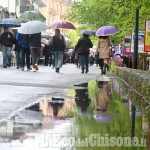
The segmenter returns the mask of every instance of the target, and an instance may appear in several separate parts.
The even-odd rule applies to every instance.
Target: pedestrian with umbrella
[[[97,43],[96,54],[100,53],[99,54],[99,59],[103,59],[104,61],[104,66],[101,65],[101,72],[102,74],[106,74],[106,66],[108,65],[110,68],[109,60],[110,56],[109,58],[110,45],[111,46],[109,37],[107,36],[99,36],[98,42]],[[101,64],[103,64],[102,62]]]
[[[29,40],[30,42],[29,35],[27,34],[23,34],[17,33],[16,40],[18,41],[21,48],[21,70],[24,71],[25,63],[25,59],[26,61],[27,67],[27,71],[30,71],[30,53]]]
[[[50,45],[52,45],[52,51],[54,52],[55,58],[55,68],[57,73],[59,72],[61,65],[62,67],[63,61],[63,57],[64,51],[66,47],[66,44],[64,36],[60,34],[60,30],[59,29],[55,29],[55,34],[54,36],[50,38]]]
[[[111,43],[109,38],[108,35],[112,35],[117,33],[119,32],[115,27],[111,26],[104,26],[100,28],[96,31],[96,35],[99,35],[99,38],[97,43],[96,54],[100,53],[99,54],[99,59],[103,59],[104,61],[104,66],[101,66],[101,72],[102,74],[106,74],[106,68],[107,66],[110,67],[110,57],[113,57],[109,54],[112,54],[110,50]]]
[[[3,54],[3,68],[7,68],[7,66],[11,67],[11,52],[13,44],[15,44],[15,39],[12,33],[10,32],[9,32],[8,28],[16,27],[20,27],[22,25],[19,22],[13,19],[4,19],[0,20],[0,27],[4,27],[4,32],[0,37],[0,50],[2,50]],[[8,60],[8,65],[7,63]]]
[[[87,30],[86,32],[82,32],[83,36],[83,37],[79,39],[77,44],[76,45],[76,49],[79,51],[77,52],[80,56],[80,59],[82,72],[80,72],[84,74],[85,67],[86,65],[86,69],[85,73],[88,73],[89,71],[89,51],[90,51],[89,49],[93,47],[93,45],[90,39],[89,40],[89,35],[92,35],[93,31],[92,34],[89,30],[89,33]]]
[[[45,23],[38,21],[30,21],[26,23],[20,28],[19,28],[18,32],[22,34],[29,34],[29,43],[32,59],[33,71],[36,72],[36,70],[40,69],[38,68],[38,64],[40,59],[40,55],[41,41],[41,32],[47,29],[48,29],[48,27]]]
[[[2,33],[2,35],[0,37],[0,45],[1,43],[0,49],[2,50],[3,56],[3,68],[7,68],[8,67],[6,66],[11,67],[11,53],[12,47],[15,42],[15,39],[12,33],[8,31],[8,27],[4,27],[4,33]],[[7,63],[8,60],[8,65]]]

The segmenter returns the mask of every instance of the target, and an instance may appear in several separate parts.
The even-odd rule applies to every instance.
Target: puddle
[[[38,150],[44,149],[59,150],[63,149],[68,150],[72,149],[77,150],[92,149],[96,150],[100,149],[102,150],[108,148],[116,150],[125,149],[138,149],[147,150],[149,145],[148,137],[150,137],[149,126],[149,106],[140,96],[135,93],[120,81],[114,79],[109,82],[104,82],[92,81],[78,85],[75,85],[76,89],[71,89],[67,90],[67,96],[74,97],[72,98],[51,97],[27,108],[14,116],[13,119],[0,126],[0,145],[2,149],[13,150],[27,150],[34,149]],[[130,137],[136,136],[136,142],[134,139],[134,147],[131,147],[131,142]],[[78,89],[76,87],[84,87],[84,89]],[[128,137],[128,141],[124,138]]]

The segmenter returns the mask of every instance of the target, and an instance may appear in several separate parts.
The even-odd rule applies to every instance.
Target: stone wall
[[[150,121],[150,88],[150,72],[141,70],[128,68],[124,67],[116,67],[115,72],[117,76],[118,76],[122,79],[129,85],[128,88],[124,88],[124,84],[120,84],[122,87],[123,88],[127,90],[124,92],[128,93],[128,96],[132,101],[135,105],[139,107],[147,119]]]
[[[138,92],[141,93],[150,103],[150,72],[148,71],[146,71],[135,69],[123,67],[116,67],[115,71],[117,76],[118,76],[124,80],[134,89]]]

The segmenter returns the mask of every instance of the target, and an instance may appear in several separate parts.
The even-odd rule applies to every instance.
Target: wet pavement
[[[119,79],[112,78],[110,81],[97,81],[93,80],[74,84],[73,88],[68,88],[64,89],[64,95],[51,95],[51,94],[37,103],[19,111],[12,115],[11,119],[0,126],[0,146],[2,149],[13,150],[28,150],[32,149],[39,150],[45,149],[58,150],[80,150],[85,149],[92,150],[103,150],[107,149],[120,150],[124,149],[147,150],[150,143],[149,118],[150,106],[143,97],[131,89]],[[133,136],[134,140],[130,141]]]
[[[100,76],[100,70],[97,66],[90,67],[90,72],[87,74],[81,74],[81,70],[77,68],[76,67],[75,65],[71,64],[67,64],[62,66],[60,73],[56,73],[55,70],[48,66],[49,67],[43,66],[39,66],[39,71],[35,72],[31,71],[26,71],[25,67],[25,71],[17,70],[15,65],[10,68],[5,69],[0,66],[0,118],[0,122],[3,121],[7,120],[7,118],[11,118],[16,112],[47,98],[48,97],[52,96],[59,97],[66,97],[65,90],[66,89],[72,89],[74,84],[80,84],[84,82],[88,82],[91,80],[102,80],[100,81],[110,80],[106,77],[102,76]]]

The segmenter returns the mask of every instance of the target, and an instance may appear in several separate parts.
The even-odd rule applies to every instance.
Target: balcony
[[[49,13],[49,15],[58,15],[59,13],[55,10],[57,9],[50,8]]]

